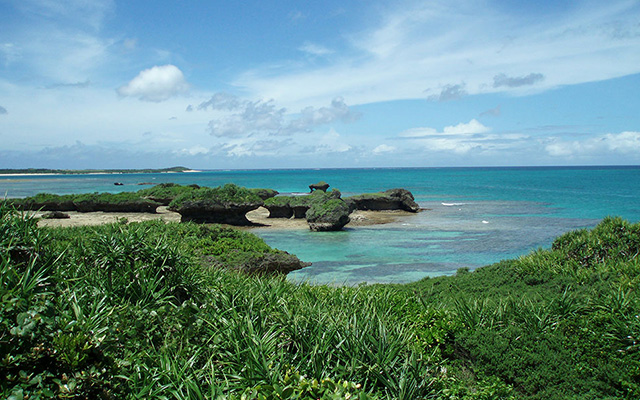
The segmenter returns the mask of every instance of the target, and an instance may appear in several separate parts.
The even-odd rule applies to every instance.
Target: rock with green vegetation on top
[[[255,188],[257,189],[249,189],[258,195],[262,200],[266,200],[274,197],[278,195],[279,193],[278,191],[271,189],[259,188]]]
[[[198,185],[191,185],[185,186],[173,183],[162,183],[149,188],[143,189],[136,192],[142,197],[157,202],[165,206],[167,206],[176,198],[182,194],[200,188]]]
[[[39,210],[44,211],[76,211],[76,207],[74,204],[75,195],[58,195],[47,193],[39,193],[34,196],[20,199],[14,199],[6,200],[15,207],[21,210],[31,210],[35,211]]]
[[[397,189],[388,190],[383,192],[364,194],[348,197],[345,200],[352,212],[356,210],[378,211],[385,210],[402,210],[412,212],[418,212],[420,209],[419,205],[415,202],[414,197],[411,192],[405,189]]]
[[[326,201],[314,203],[306,213],[306,218],[311,230],[316,231],[334,231],[341,230],[346,224],[350,222],[349,213],[349,208],[343,199],[336,198],[332,198]]]
[[[293,210],[290,204],[291,196],[276,196],[265,200],[264,206],[269,212],[268,218],[291,218],[293,215]]]
[[[263,200],[252,190],[242,187],[230,183],[220,187],[212,188],[202,188],[193,190],[182,194],[172,201],[169,206],[169,210],[180,213],[182,222],[190,221],[202,223],[216,223],[240,226],[247,226],[252,224],[246,217],[246,213],[256,209],[264,204]]]
[[[323,181],[317,182],[319,183],[309,185],[310,192],[319,191],[326,192],[330,185],[327,183]]]
[[[77,211],[82,212],[95,212],[99,211],[106,212],[129,212],[152,213],[156,213],[156,210],[160,203],[147,199],[141,198],[137,193],[125,192],[119,193],[96,193],[76,195],[73,201]]]

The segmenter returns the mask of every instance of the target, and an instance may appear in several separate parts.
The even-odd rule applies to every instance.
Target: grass
[[[640,397],[640,332],[638,286],[640,274],[638,259],[640,225],[608,218],[594,229],[570,233],[559,238],[551,248],[469,272],[461,269],[456,276],[427,279],[412,284],[345,287],[294,285],[279,277],[250,276],[230,270],[247,256],[276,252],[253,235],[215,226],[151,222],[75,228],[37,228],[35,220],[3,203],[0,207],[0,397],[29,398],[306,399],[631,399]],[[205,257],[217,257],[224,269],[200,262]]]

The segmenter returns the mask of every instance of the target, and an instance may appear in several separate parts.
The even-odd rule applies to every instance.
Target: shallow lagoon
[[[401,187],[411,190],[424,211],[385,225],[353,228],[342,232],[316,233],[305,230],[278,231],[261,228],[253,230],[271,245],[298,255],[302,260],[314,262],[312,266],[288,275],[294,281],[309,280],[319,283],[354,284],[362,282],[407,282],[434,275],[450,274],[462,267],[475,268],[507,258],[517,257],[539,247],[548,247],[556,236],[573,229],[592,226],[607,215],[618,215],[633,222],[640,221],[640,167],[544,168],[466,168],[303,170],[213,171],[195,173],[92,175],[19,177],[0,177],[0,191],[11,197],[29,196],[39,192],[64,193],[135,191],[145,187],[137,184],[145,182],[169,182],[215,186],[230,182],[249,187],[267,187],[283,192],[304,192],[309,184],[322,180],[341,190],[344,196]],[[125,185],[114,187],[116,181]]]

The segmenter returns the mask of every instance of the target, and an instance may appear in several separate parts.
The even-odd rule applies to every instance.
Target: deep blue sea
[[[137,184],[143,182],[193,184],[217,186],[230,182],[252,188],[272,188],[284,193],[306,192],[309,184],[324,180],[347,196],[399,187],[410,190],[424,211],[390,224],[348,229],[341,232],[312,232],[305,230],[282,231],[257,228],[252,230],[272,246],[295,254],[303,260],[314,263],[311,267],[289,274],[290,280],[337,284],[416,281],[426,276],[451,274],[461,267],[475,268],[509,258],[521,256],[535,249],[548,247],[556,236],[574,229],[593,226],[608,215],[620,216],[632,222],[640,222],[640,167],[524,167],[520,168],[456,168],[278,170],[210,171],[192,173],[39,176],[0,177],[0,193],[8,197],[25,197],[41,192],[61,194],[92,192],[135,191],[145,187]],[[125,185],[114,187],[116,181]]]

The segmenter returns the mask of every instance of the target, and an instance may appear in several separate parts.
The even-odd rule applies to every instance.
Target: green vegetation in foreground
[[[228,229],[190,224],[137,223],[77,228],[37,229],[35,220],[0,205],[0,392],[3,397],[28,398],[319,399],[631,399],[640,397],[638,300],[640,225],[608,218],[593,230],[570,233],[556,240],[552,249],[454,276],[425,280],[409,285],[384,285],[349,287],[294,285],[279,277],[251,277],[201,263],[202,258],[215,257],[228,267],[254,254],[274,251],[253,235]]]
[[[55,169],[34,168],[24,169],[0,169],[0,174],[84,174],[107,173],[115,174],[132,173],[155,173],[178,172],[183,172],[191,169],[180,166],[175,167],[158,169],[87,169],[77,170]]]

